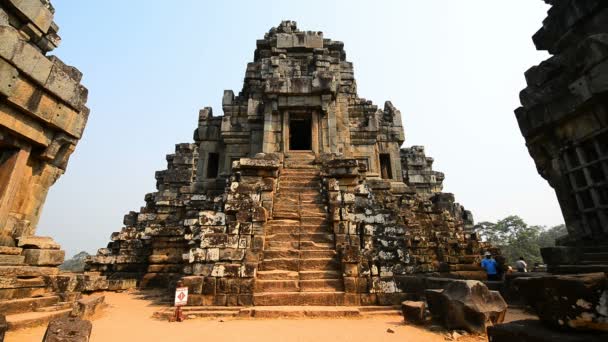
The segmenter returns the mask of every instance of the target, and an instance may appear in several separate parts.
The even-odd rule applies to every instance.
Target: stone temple
[[[211,108],[201,109],[192,142],[176,145],[175,153],[167,156],[168,169],[156,173],[157,191],[146,195],[144,207],[125,216],[122,230],[112,234],[111,242],[88,260],[88,269],[110,279],[134,279],[142,287],[172,287],[178,279],[190,288],[190,305],[365,305],[398,303],[405,298],[421,295],[434,275],[456,278],[486,279],[478,265],[479,257],[485,248],[472,231],[472,215],[455,202],[452,194],[441,192],[444,174],[432,170],[433,159],[426,156],[423,147],[402,148],[404,133],[400,112],[388,100],[382,108],[358,96],[352,63],[347,60],[343,42],[326,39],[322,32],[300,31],[293,21],[284,21],[257,41],[253,62],[247,64],[242,91],[237,94],[229,90],[224,92],[222,103],[223,116],[215,116]]]

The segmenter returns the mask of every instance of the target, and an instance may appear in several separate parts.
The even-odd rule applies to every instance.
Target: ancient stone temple
[[[520,93],[522,107],[516,110],[517,119],[530,153],[540,174],[555,190],[568,230],[568,235],[556,240],[557,247],[540,249],[551,275],[516,280],[521,295],[536,312],[540,320],[523,320],[488,328],[489,340],[496,342],[515,341],[608,341],[608,274],[608,210],[608,2],[600,0],[551,0],[551,7],[541,29],[532,37],[538,50],[547,50],[553,56],[525,72],[528,87]]]
[[[176,145],[175,153],[167,156],[168,169],[156,173],[157,191],[145,196],[146,206],[126,215],[122,230],[113,234],[109,244],[88,261],[88,268],[112,279],[137,279],[141,286],[171,286],[180,278],[190,289],[189,302],[193,305],[358,305],[399,303],[403,298],[421,295],[430,280],[425,275],[486,279],[477,263],[483,247],[472,230],[472,215],[455,202],[452,194],[441,192],[444,175],[432,170],[433,159],[425,156],[423,147],[400,148],[405,138],[400,112],[388,101],[381,108],[358,96],[352,63],[347,61],[343,43],[325,38],[322,32],[300,31],[295,22],[285,21],[258,40],[253,61],[247,65],[241,92],[225,91],[222,102],[223,116],[215,116],[211,108],[201,109],[193,142]]]

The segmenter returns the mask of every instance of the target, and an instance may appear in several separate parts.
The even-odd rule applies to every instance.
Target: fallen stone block
[[[590,274],[566,275],[557,275],[527,278],[519,278],[514,281],[520,290],[520,292],[530,306],[532,306],[541,321],[551,327],[561,329],[587,330],[608,331],[608,277],[603,273],[588,273]]]
[[[105,296],[102,295],[98,296],[93,296],[81,299],[76,302],[71,314],[72,317],[78,317],[82,319],[90,318],[99,310],[104,306]]]
[[[35,236],[23,236],[18,238],[18,247],[26,249],[60,249],[60,245],[54,241],[51,237]]]
[[[487,330],[488,341],[491,342],[553,342],[557,341],[564,342],[593,342],[608,341],[608,333],[586,332],[570,332],[554,330],[547,327],[537,320],[520,320],[488,327]]]
[[[63,263],[65,256],[65,251],[61,250],[53,249],[25,249],[22,254],[25,258],[25,263],[29,265],[42,266],[57,266]]]
[[[426,290],[425,293],[430,311],[434,319],[448,329],[463,329],[469,332],[476,332],[481,333],[485,332],[487,325],[491,325],[503,322],[507,308],[507,304],[498,292],[489,290],[482,282],[471,280],[455,281],[447,285],[445,289],[437,290]]]
[[[425,319],[425,314],[426,306],[423,301],[403,301],[402,304],[402,312],[406,323],[419,324],[424,323]]]
[[[92,331],[92,322],[75,317],[65,317],[63,318],[55,319],[50,322],[43,338],[43,342],[63,342],[67,341],[74,342],[88,342]]]

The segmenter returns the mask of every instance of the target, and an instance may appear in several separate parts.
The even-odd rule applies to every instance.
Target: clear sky
[[[540,0],[502,0],[288,1],[100,0],[94,1],[54,0],[62,44],[54,53],[84,73],[83,83],[89,90],[90,118],[84,135],[70,161],[66,174],[51,188],[39,226],[38,235],[52,235],[70,255],[81,250],[92,252],[108,243],[111,232],[121,229],[123,215],[144,205],[144,195],[155,190],[154,172],[166,168],[165,155],[173,152],[175,143],[191,142],[200,107],[213,106],[216,115],[221,115],[221,99],[224,89],[240,90],[247,62],[252,60],[255,43],[272,27],[287,19],[297,21],[300,29],[324,32],[325,37],[344,41],[348,59],[354,63],[359,95],[381,105],[388,99],[401,111],[406,133],[406,145],[425,145],[428,156],[435,158],[434,168],[445,173],[444,191],[455,193],[457,200],[473,213],[477,221],[500,219],[511,214],[521,215],[530,224],[555,225],[563,222],[554,192],[538,174],[519,131],[513,111],[519,105],[518,94],[525,87],[524,72],[548,56],[535,50],[531,37],[541,26],[548,7]]]

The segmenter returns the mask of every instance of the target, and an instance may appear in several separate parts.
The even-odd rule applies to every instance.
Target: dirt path
[[[171,323],[154,319],[151,316],[159,307],[133,293],[105,293],[108,306],[100,316],[93,319],[92,342],[119,341],[151,342],[160,341],[200,341],[204,340],[221,341],[245,340],[250,341],[335,341],[346,341],[350,342],[363,341],[383,341],[434,342],[445,341],[444,335],[416,327],[403,324],[399,317],[378,317],[362,319],[303,319],[299,320],[279,319],[224,319],[224,323],[217,319],[206,320],[202,319],[190,320],[180,323]],[[7,333],[6,342],[24,342],[41,341],[46,327],[39,327]],[[478,342],[486,340],[485,336],[466,336],[457,340],[463,342]],[[389,333],[386,329],[391,329],[395,333]],[[517,315],[518,320],[523,318]]]

